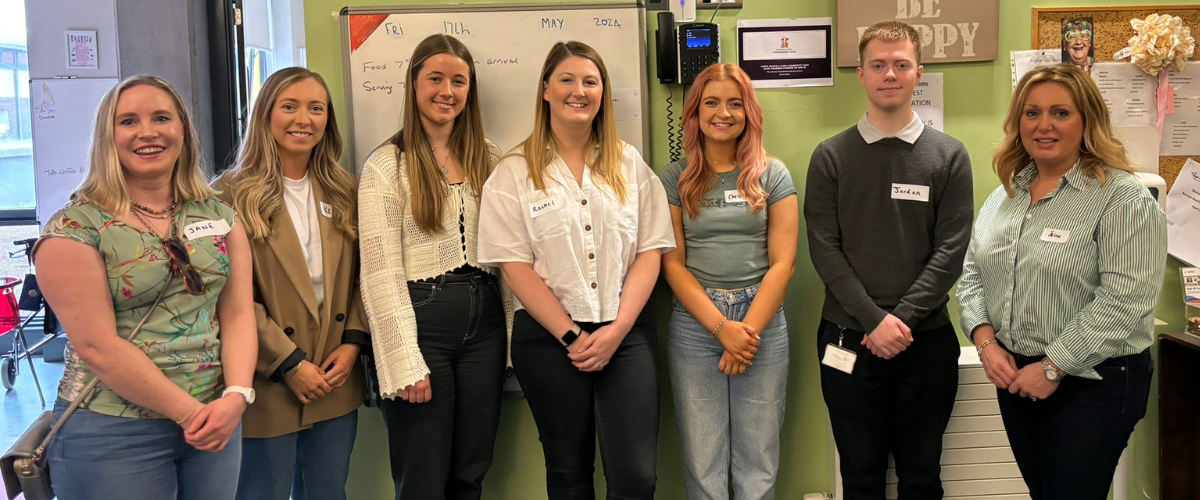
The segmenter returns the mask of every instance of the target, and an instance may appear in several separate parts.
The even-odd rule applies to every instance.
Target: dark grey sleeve
[[[838,221],[838,181],[834,165],[822,143],[815,149],[811,158],[807,176],[804,209],[811,258],[818,275],[843,309],[857,320],[867,333],[872,332],[888,313],[877,306],[868,294],[842,251],[841,230]]]
[[[941,196],[937,201],[933,248],[932,254],[916,279],[905,293],[892,313],[911,328],[915,328],[929,313],[943,304],[949,291],[962,274],[963,264],[970,240],[974,212],[972,170],[969,155],[962,143],[957,143],[957,150],[950,156],[948,174]]]

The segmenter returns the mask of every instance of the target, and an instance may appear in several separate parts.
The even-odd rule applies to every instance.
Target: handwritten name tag
[[[562,202],[557,198],[548,198],[534,202],[529,205],[529,211],[531,219],[536,218],[546,213],[556,211],[562,208]]]
[[[332,218],[333,214],[333,209],[331,205],[325,202],[320,202],[320,209],[323,216],[328,218]]]
[[[894,199],[927,202],[929,201],[929,186],[925,186],[893,183],[891,190],[891,198]]]
[[[725,202],[728,203],[745,203],[745,200],[737,190],[727,190],[724,192]]]
[[[1042,233],[1040,239],[1044,241],[1056,243],[1066,243],[1069,239],[1070,235],[1070,231],[1047,228],[1045,228]]]
[[[184,229],[184,234],[189,241],[208,236],[222,236],[227,234],[231,229],[227,221],[223,219],[217,219],[197,222],[187,225]]]

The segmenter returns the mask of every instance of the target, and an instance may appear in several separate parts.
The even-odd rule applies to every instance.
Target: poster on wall
[[[66,47],[67,69],[97,69],[97,31],[65,31]]]
[[[832,33],[832,18],[793,18],[783,19],[739,20],[737,26],[738,64],[751,78],[756,89],[773,88],[833,86]]]
[[[923,65],[953,62],[996,60],[998,56],[999,26],[999,0],[956,0],[952,2],[937,0],[838,0],[837,21],[838,30],[837,47],[837,67],[858,67],[858,42],[866,29],[873,24],[885,21],[899,21],[917,28],[922,40],[921,61]]]
[[[912,104],[913,111],[917,114],[925,125],[939,131],[944,132],[944,95],[943,74],[926,72],[922,76],[920,81],[914,89]]]

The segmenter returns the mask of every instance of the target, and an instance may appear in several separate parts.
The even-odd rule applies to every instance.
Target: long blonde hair
[[[477,87],[477,79],[473,56],[460,41],[450,35],[434,34],[421,41],[415,48],[410,60],[410,67],[405,76],[405,97],[401,130],[388,139],[388,143],[395,145],[406,164],[413,219],[419,229],[429,235],[445,229],[442,220],[448,194],[448,186],[435,158],[429,141],[421,122],[417,105],[416,88],[419,73],[428,59],[439,54],[447,54],[457,57],[466,63],[469,69],[469,85],[465,105],[455,120],[447,147],[460,160],[466,182],[476,193],[480,193],[497,160],[494,153],[488,149],[484,133]]]
[[[711,82],[731,81],[740,89],[745,117],[745,126],[737,141],[735,160],[741,167],[737,182],[737,191],[748,203],[752,212],[756,213],[766,207],[767,195],[761,184],[761,177],[767,168],[768,156],[763,146],[763,113],[753,88],[751,78],[738,66],[726,62],[709,66],[697,75],[684,105],[682,126],[684,131],[683,147],[686,158],[685,167],[678,180],[677,187],[683,207],[692,218],[698,216],[701,199],[717,180],[717,174],[710,169],[704,153],[706,138],[700,128],[699,110],[703,100],[704,86]]]
[[[125,91],[136,86],[145,85],[160,89],[170,97],[182,127],[183,143],[172,173],[172,181],[174,201],[178,203],[209,198],[215,194],[206,181],[206,175],[201,166],[198,142],[193,124],[181,97],[166,81],[154,76],[140,75],[128,78],[110,90],[101,98],[93,125],[93,136],[89,151],[89,166],[87,176],[70,197],[71,201],[89,203],[113,214],[123,214],[130,210],[131,200],[114,141],[114,124],[118,101]]]
[[[339,166],[338,162],[342,151],[342,142],[337,126],[335,112],[329,100],[328,86],[320,75],[303,67],[290,67],[275,72],[265,81],[251,113],[246,134],[239,148],[235,165],[222,176],[231,188],[234,207],[245,225],[248,236],[261,241],[271,236],[273,229],[272,221],[284,206],[282,165],[277,143],[271,129],[272,113],[280,94],[292,84],[311,78],[321,85],[326,94],[327,119],[323,137],[314,147],[308,160],[308,171],[312,179],[319,184],[333,210],[333,225],[352,239],[356,236],[356,194],[354,177]]]
[[[543,66],[537,94],[534,129],[530,136],[518,147],[526,160],[529,176],[535,188],[542,191],[546,189],[545,170],[557,153],[551,128],[549,103],[543,99],[552,72],[566,59],[573,56],[586,58],[595,64],[600,73],[603,87],[600,108],[592,123],[592,132],[584,151],[590,151],[599,145],[599,151],[589,165],[597,177],[602,179],[619,201],[624,203],[626,196],[625,182],[621,167],[623,156],[623,146],[617,135],[614,113],[612,104],[611,83],[607,69],[599,54],[591,47],[579,41],[557,42],[549,52]]]
[[[1013,185],[1016,174],[1031,163],[1032,159],[1022,144],[1020,133],[1020,122],[1027,97],[1032,87],[1039,84],[1050,82],[1061,84],[1069,91],[1084,122],[1083,142],[1081,146],[1080,167],[1085,175],[1099,180],[1103,186],[1106,181],[1106,167],[1131,173],[1137,172],[1129,159],[1124,145],[1114,134],[1108,109],[1095,82],[1087,72],[1069,63],[1036,68],[1022,77],[1012,98],[1004,124],[1005,139],[994,148],[992,166],[1010,198],[1014,196]]]

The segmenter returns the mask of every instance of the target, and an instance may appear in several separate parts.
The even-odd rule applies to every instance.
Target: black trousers
[[[1107,496],[1120,455],[1126,446],[1137,422],[1145,416],[1153,370],[1153,359],[1147,350],[1138,354],[1109,359],[1094,367],[1103,380],[1096,380],[1067,376],[1049,398],[1036,401],[998,389],[997,393],[1005,429],[1019,468],[1034,500],[1104,500]],[[1040,362],[1045,356],[1023,356],[1014,354],[1018,367]]]
[[[651,500],[655,493],[659,415],[659,391],[656,358],[658,342],[652,307],[648,304],[607,365],[600,372],[580,372],[572,363],[560,342],[525,311],[518,311],[514,320],[512,350],[514,369],[533,414],[545,455],[548,500],[591,500],[595,498],[594,479],[595,446],[598,438],[606,482],[608,499]],[[584,331],[594,331],[605,324],[579,323]]]
[[[959,344],[952,325],[912,333],[915,341],[906,350],[890,360],[879,358],[862,345],[863,332],[846,329],[822,319],[817,337],[819,359],[824,356],[827,344],[838,344],[839,332],[844,334],[843,346],[858,354],[853,373],[848,374],[824,365],[820,366],[822,389],[839,453],[845,500],[884,500],[889,453],[893,456],[899,481],[898,500],[940,499],[944,496],[940,478],[943,433],[948,423],[957,391]]]
[[[496,281],[487,273],[478,272],[468,275],[446,275],[430,280],[407,283],[417,321],[418,346],[431,373],[432,399],[424,403],[410,403],[400,399],[383,399],[380,403],[388,433],[391,466],[397,500],[475,500],[480,499],[484,477],[492,462],[494,442],[499,422],[507,337],[503,306]]]

